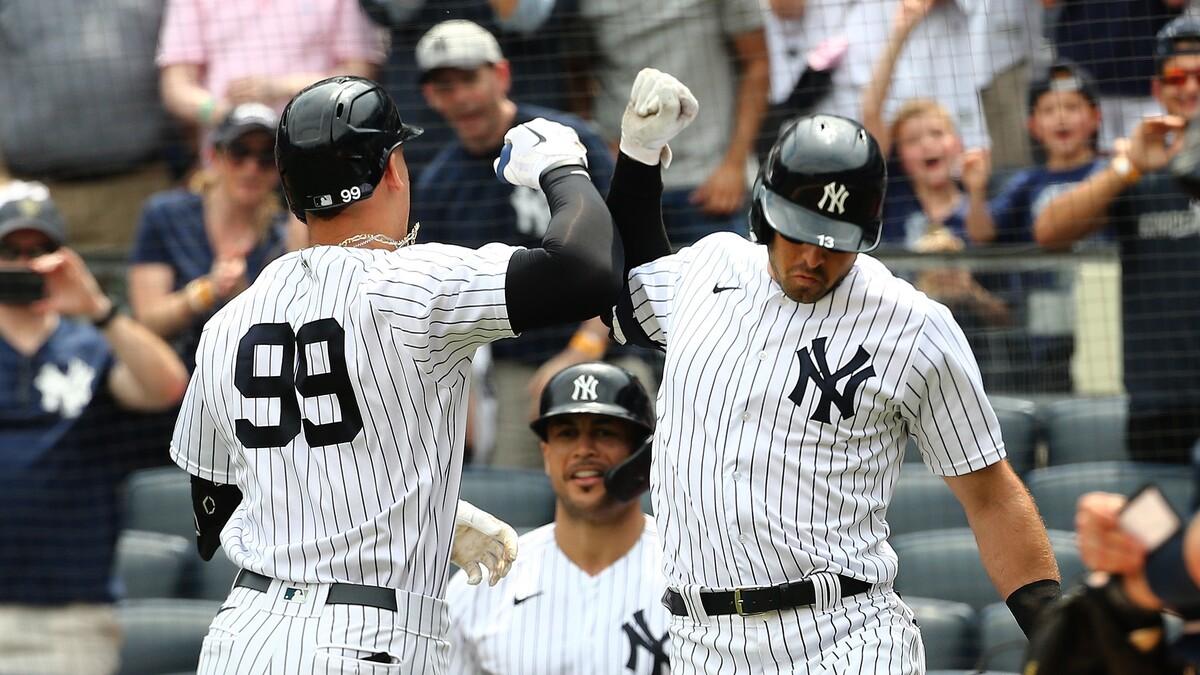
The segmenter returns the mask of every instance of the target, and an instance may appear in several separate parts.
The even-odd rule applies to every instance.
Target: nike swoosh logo
[[[532,594],[522,597],[514,597],[513,601],[513,605],[517,606],[527,601],[543,594],[543,591],[539,591]]]
[[[536,145],[547,141],[546,137],[541,134],[532,128],[527,126],[527,130],[531,132],[534,136],[538,138],[538,142],[533,145],[537,146]]]
[[[715,294],[730,290],[734,290],[739,287],[733,286],[725,286],[715,285],[712,292]]]

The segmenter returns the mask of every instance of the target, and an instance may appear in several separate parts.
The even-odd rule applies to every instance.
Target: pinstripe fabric
[[[656,658],[651,648],[660,648],[665,657],[668,614],[659,601],[666,586],[661,575],[661,551],[653,520],[647,517],[645,530],[637,543],[626,555],[596,576],[589,576],[566,557],[555,542],[553,523],[523,535],[519,542],[520,554],[511,572],[496,587],[468,586],[462,573],[451,579],[446,601],[450,604],[452,655],[450,675],[616,675],[620,673],[667,675],[664,661]]]
[[[687,248],[632,270],[628,284],[632,309],[617,311],[618,336],[643,334],[665,351],[665,372],[658,395],[652,494],[664,548],[664,567],[668,583],[681,591],[779,585],[825,573],[842,574],[890,588],[898,562],[887,541],[886,514],[909,435],[918,437],[929,469],[940,476],[962,475],[1005,459],[997,420],[983,391],[979,370],[962,333],[947,309],[896,277],[874,258],[860,254],[842,282],[818,302],[803,305],[788,298],[769,274],[767,248],[730,234],[714,234]],[[741,672],[787,672],[786,663],[811,664],[795,672],[857,672],[812,670],[827,647],[807,636],[788,651],[755,639],[690,628],[678,622],[671,629],[687,667],[677,672]],[[837,591],[816,577],[818,598],[827,604]],[[879,612],[881,622],[901,621],[908,608]],[[910,647],[906,633],[889,638],[887,649]],[[891,666],[861,672],[910,672],[900,659]],[[857,629],[852,622],[841,635],[848,641]],[[735,662],[710,663],[720,653]]]
[[[505,273],[514,248],[495,244],[474,250],[429,243],[393,251],[316,247],[283,256],[265,269],[252,286],[214,316],[203,330],[195,371],[177,423],[171,449],[172,460],[191,473],[219,483],[236,483],[245,496],[222,533],[222,545],[232,563],[273,578],[305,583],[349,582],[393,588],[436,599],[444,595],[461,468],[470,360],[479,344],[511,335],[504,295]],[[244,448],[234,420],[244,420],[260,429],[282,424],[279,384],[268,395],[248,397],[234,376],[239,368],[261,378],[286,374],[289,387],[302,355],[310,380],[336,371],[344,361],[348,391],[308,396],[289,390],[304,422],[300,432],[282,447]],[[243,343],[252,326],[279,323],[296,335],[315,322],[331,319],[344,331],[343,353],[333,353],[330,340],[296,344],[297,360],[283,364],[283,345]],[[310,427],[343,422],[342,396],[352,395],[363,425],[349,442],[309,447]],[[292,631],[264,619],[264,631]]]

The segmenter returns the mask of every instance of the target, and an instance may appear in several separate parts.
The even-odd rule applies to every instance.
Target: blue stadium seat
[[[890,542],[899,559],[899,573],[894,586],[901,595],[934,598],[966,603],[977,610],[1000,600],[980,560],[973,533],[968,527],[908,534],[892,538]],[[1079,577],[1083,570],[1072,532],[1050,531],[1050,538],[1064,581]]]
[[[1010,463],[1017,474],[1023,474],[1035,466],[1036,450],[1040,426],[1036,405],[1029,400],[1006,396],[990,396],[989,399],[995,411]],[[911,438],[906,450],[904,462],[924,462],[915,440]]]
[[[926,667],[938,669],[945,668],[967,668],[975,664],[977,653],[976,618],[975,611],[967,604],[935,599],[909,596],[903,599],[913,610],[920,628],[926,653]]]
[[[1009,609],[1002,601],[986,606],[979,614],[980,621],[981,651],[985,664],[990,667],[1018,672],[1022,669],[1024,654],[1029,643]]]
[[[186,472],[176,467],[170,466],[135,471],[129,476],[125,488],[125,529],[172,534],[184,537],[190,541],[195,536],[190,493],[190,479]]]
[[[462,471],[461,498],[503,520],[519,531],[529,530],[551,522],[554,517],[556,500],[548,479],[543,472],[522,469],[489,467],[469,467]]]
[[[1077,398],[1061,399],[1043,404],[1038,411],[1044,425],[1048,450],[1048,464],[1052,466],[1083,462],[1116,461],[1128,459],[1126,440],[1127,399],[1123,397],[1106,397],[1102,398]]]
[[[198,662],[204,636],[219,607],[219,603],[197,600],[133,600],[120,604],[117,610],[123,636],[119,675],[143,675],[165,673],[195,672]]]
[[[123,598],[174,598],[179,592],[189,554],[189,542],[181,537],[162,533],[125,530],[119,536],[115,557],[115,572],[123,587]]]
[[[1026,484],[1035,500],[1048,528],[1073,529],[1077,499],[1084,493],[1097,490],[1125,494],[1129,494],[1145,483],[1156,482],[1163,490],[1168,499],[1180,513],[1189,513],[1193,490],[1191,472],[1187,468],[1176,465],[1124,462],[1092,462],[1047,467],[1030,472],[1026,477]]]
[[[968,525],[965,513],[954,495],[941,477],[932,474],[923,463],[904,462],[887,513],[886,519],[893,537],[920,531],[964,527]]]

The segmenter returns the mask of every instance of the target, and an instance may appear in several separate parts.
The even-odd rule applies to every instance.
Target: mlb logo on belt
[[[291,587],[285,588],[284,597],[284,601],[298,603],[303,603],[305,598],[305,591],[301,589]]]

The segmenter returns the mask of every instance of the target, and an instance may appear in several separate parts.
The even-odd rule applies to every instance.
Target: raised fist
[[[698,112],[698,102],[688,88],[671,75],[651,68],[646,68],[640,71],[632,87],[630,98],[622,118],[620,148],[621,152],[642,163],[649,165],[662,164],[664,168],[669,165],[671,157],[668,143],[694,120]]]
[[[494,164],[496,175],[504,183],[524,186],[540,191],[540,177],[551,169],[569,165],[578,165],[582,173],[587,168],[586,149],[572,128],[540,117],[512,128],[506,133],[504,147]]]

